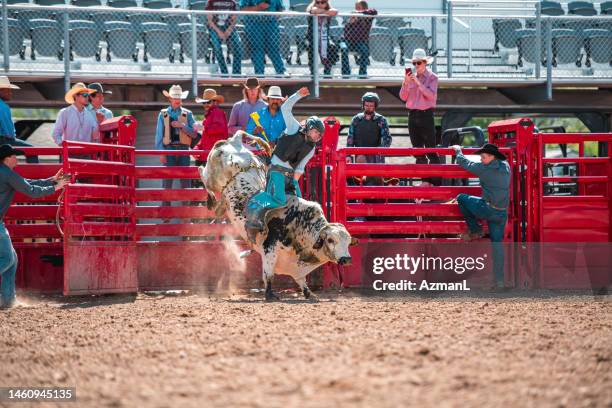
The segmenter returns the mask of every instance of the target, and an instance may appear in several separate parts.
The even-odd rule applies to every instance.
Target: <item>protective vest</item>
[[[164,135],[162,140],[164,145],[177,144],[191,145],[192,139],[183,129],[178,129],[178,140],[173,140],[171,132],[173,128],[171,128],[170,123],[172,119],[168,111],[170,109],[168,108],[160,110],[163,116],[164,126]],[[185,125],[187,124],[187,116],[189,111],[180,107],[180,114],[176,120]]]
[[[283,161],[287,162],[295,169],[300,162],[309,154],[312,149],[314,149],[316,144],[314,142],[306,141],[305,132],[305,128],[301,128],[293,135],[282,134],[277,141],[274,153],[277,157]]]
[[[380,128],[377,121],[373,120],[366,120],[363,116],[355,125],[353,129],[353,142],[355,147],[376,147],[380,146],[381,142],[381,135]]]

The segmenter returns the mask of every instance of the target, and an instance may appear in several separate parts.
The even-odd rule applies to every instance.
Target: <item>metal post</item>
[[[67,9],[63,14],[64,34],[64,48],[63,53],[65,74],[64,79],[64,87],[66,93],[70,89],[70,85],[71,81],[70,76],[71,71],[70,66],[70,56],[71,52],[69,30],[69,13]]]
[[[8,72],[10,67],[9,62],[9,51],[8,53],[9,48],[8,25],[8,19],[7,0],[2,0],[2,23],[3,47],[4,51],[3,60],[4,71]]]
[[[552,62],[553,58],[552,43],[552,22],[549,17],[546,20],[546,47],[547,79],[546,88],[547,96],[547,100],[552,101],[553,98],[552,93]]]
[[[432,16],[431,21],[431,53],[435,53],[437,50],[437,18]],[[434,58],[433,64],[432,65],[432,69],[434,73],[437,73],[437,58]]]
[[[313,28],[312,43],[311,45],[312,49],[312,59],[313,73],[314,97],[318,98],[320,94],[319,88],[320,86],[319,61],[319,29],[318,18],[315,16],[309,16],[313,19],[312,30]]]
[[[452,41],[452,26],[453,24],[452,1],[449,0],[447,4],[447,48],[446,52],[447,56],[447,77],[450,78],[452,77],[452,48],[453,50]]]
[[[539,1],[536,5],[536,55],[538,55],[538,58],[541,58],[542,52],[542,37],[541,14],[541,4]],[[541,68],[538,62],[535,67],[535,77],[539,79],[541,75]]]
[[[192,59],[192,88],[193,96],[196,97],[198,96],[198,80],[197,63],[198,55],[197,32],[197,20],[196,15],[193,11],[191,14],[191,21]],[[205,46],[203,43],[199,46]]]

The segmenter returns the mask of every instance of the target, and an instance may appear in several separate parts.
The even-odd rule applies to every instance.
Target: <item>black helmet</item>
[[[380,100],[379,96],[374,92],[366,92],[362,97],[362,107],[365,102],[373,102],[375,103],[375,107],[378,107]]]
[[[308,131],[311,129],[315,129],[317,130],[323,135],[325,128],[323,121],[317,116],[310,116],[306,121],[306,130]]]

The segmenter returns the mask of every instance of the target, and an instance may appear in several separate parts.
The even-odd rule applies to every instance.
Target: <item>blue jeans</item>
[[[503,245],[504,231],[507,219],[507,211],[494,209],[481,198],[460,193],[457,197],[458,204],[471,233],[482,233],[482,228],[478,221],[479,219],[487,221],[489,230],[489,236],[492,243],[494,276],[497,284],[503,284],[504,280],[504,250]]]
[[[366,42],[356,42],[346,41],[341,44],[342,71],[342,75],[350,75],[351,71],[349,63],[349,52],[356,52],[359,56],[359,75],[367,75],[367,68],[369,57],[369,44]]]
[[[245,27],[245,31],[249,39],[251,50],[251,57],[253,62],[255,75],[263,75],[265,67],[265,56],[266,52],[272,62],[277,74],[285,74],[285,67],[279,49],[280,36],[278,22],[248,22]]]
[[[167,161],[165,166],[190,166],[190,156],[186,155],[180,156],[176,156],[168,155],[166,157]],[[172,189],[173,185],[174,179],[162,179],[162,187],[165,189]],[[179,179],[181,189],[182,188],[189,188],[191,185],[191,179]],[[168,146],[164,148],[167,150],[188,150],[188,147],[179,146],[175,147],[174,146],[170,147]],[[171,202],[164,202],[163,205],[169,206]]]
[[[270,170],[268,174],[268,178],[265,191],[259,192],[250,199],[247,205],[247,217],[248,225],[253,226],[258,224],[261,225],[264,216],[267,211],[276,208],[287,206],[287,193],[302,197],[298,182],[294,179],[285,176],[282,172],[278,171]]]
[[[227,44],[231,47],[233,57],[232,58],[232,73],[236,75],[241,75],[242,45],[239,34],[234,30],[230,35],[226,40]],[[228,73],[226,62],[223,55],[221,41],[217,33],[214,29],[209,29],[210,37],[214,56],[219,65],[220,72],[224,75]]]
[[[4,136],[0,136],[0,144],[8,144],[14,147],[33,147],[33,145],[16,138],[12,138]],[[26,156],[26,162],[29,163],[39,163],[39,161],[38,156]]]
[[[14,249],[9,235],[3,222],[0,222],[0,289],[0,305],[9,305],[15,301],[15,279],[17,267],[17,255]]]

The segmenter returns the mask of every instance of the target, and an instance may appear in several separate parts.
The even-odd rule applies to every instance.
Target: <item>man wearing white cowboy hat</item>
[[[400,92],[400,98],[406,102],[406,108],[409,109],[409,133],[411,141],[413,147],[435,147],[436,143],[436,137],[434,121],[434,110],[436,106],[438,81],[437,75],[428,69],[427,65],[433,63],[433,57],[426,54],[425,50],[419,48],[414,50],[412,58],[412,63],[416,71],[414,73],[410,68],[406,68],[404,80]],[[416,161],[419,164],[437,164],[440,162],[437,154],[433,153],[425,156],[417,156]],[[428,180],[433,184],[440,185],[440,179]]]
[[[268,106],[256,112],[259,116],[259,125],[251,116],[246,128],[246,132],[260,137],[272,143],[276,143],[277,140],[286,128],[286,124],[280,109],[281,106],[285,100],[282,94],[281,88],[277,86],[271,86],[268,91],[267,100]],[[263,137],[265,133],[265,138]]]
[[[12,146],[25,147],[32,147],[32,145],[16,138],[16,132],[12,117],[11,110],[9,106],[6,102],[10,101],[12,97],[12,89],[21,89],[17,86],[10,83],[9,79],[5,76],[0,76],[0,144],[8,144]],[[38,163],[38,156],[26,156],[26,162],[31,163]]]
[[[99,136],[97,119],[87,111],[86,107],[89,103],[89,96],[94,90],[88,88],[82,83],[76,83],[65,95],[65,101],[71,106],[61,109],[57,117],[53,131],[52,136],[56,144],[61,145],[63,140],[67,140],[87,142],[97,142]]]
[[[187,98],[189,91],[183,91],[180,85],[172,85],[168,91],[164,90],[162,92],[164,96],[168,99],[170,106],[161,110],[158,116],[155,143],[156,150],[189,150],[193,139],[197,138],[197,133],[194,128],[194,120],[192,112],[182,107],[182,100]],[[166,166],[189,166],[190,162],[190,156],[186,155],[179,156],[171,155],[160,157],[160,162]],[[174,179],[163,179],[162,184],[164,189],[168,189],[172,188]],[[188,188],[191,184],[189,179],[180,179],[181,188]]]

